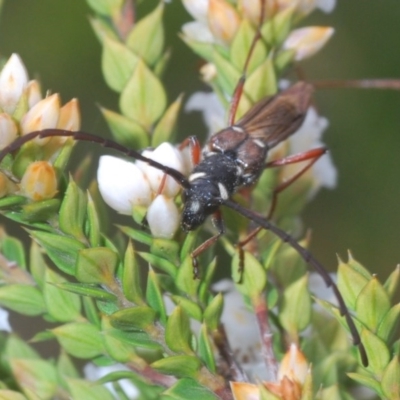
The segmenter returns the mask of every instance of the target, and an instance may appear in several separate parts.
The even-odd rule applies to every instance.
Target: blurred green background
[[[339,172],[338,187],[332,191],[324,190],[309,204],[304,216],[306,227],[311,227],[313,232],[312,251],[330,270],[336,267],[336,252],[345,258],[347,249],[351,249],[355,257],[384,279],[400,260],[400,91],[334,89],[317,92],[316,99],[320,113],[329,119],[330,126],[324,137]],[[117,96],[104,85],[100,68],[100,46],[88,23],[89,9],[84,0],[5,0],[0,21],[0,55],[7,58],[13,51],[20,54],[32,78],[40,79],[43,89],[61,93],[64,102],[75,96],[81,101],[84,129],[106,136],[107,130],[98,110],[97,103],[117,110]],[[400,56],[399,52],[400,32],[400,2],[396,0],[341,0],[332,14],[315,13],[301,25],[331,25],[337,32],[326,48],[314,58],[302,64],[306,77],[310,79],[400,78]],[[171,62],[165,76],[171,101],[181,92],[189,94],[204,87],[198,78],[199,61],[185,46],[177,36],[183,22],[191,19],[178,0],[174,0],[166,6],[168,31],[167,42],[173,50]],[[193,133],[203,138],[205,130],[198,115],[183,115],[180,127],[182,137]],[[152,0],[146,0],[138,10],[145,13],[157,3]],[[85,152],[85,145],[81,145],[81,151]]]

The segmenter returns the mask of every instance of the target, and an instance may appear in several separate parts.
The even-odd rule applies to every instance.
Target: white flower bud
[[[193,21],[186,23],[182,26],[182,30],[185,37],[186,37],[190,40],[206,43],[214,43],[214,39],[213,35],[207,25],[203,23],[196,21]]]
[[[164,142],[153,151],[146,151],[143,155],[162,164],[175,169],[183,173],[184,171],[184,164],[180,152],[173,146],[170,143]],[[150,166],[147,163],[141,162],[137,164],[141,168],[149,182],[153,192],[158,193],[165,174],[163,171]],[[175,197],[178,193],[180,189],[180,185],[170,176],[166,176],[165,182],[162,188],[161,194],[163,194],[169,197]]]
[[[97,175],[99,190],[105,202],[112,208],[122,214],[131,215],[133,206],[148,206],[151,201],[151,191],[150,186],[143,173],[134,163],[123,160],[116,157],[108,156],[101,156]]]
[[[15,109],[28,81],[28,75],[25,67],[20,57],[14,53],[11,56],[3,68],[0,74],[0,106],[6,113],[12,114]]]
[[[285,41],[282,46],[284,50],[291,50],[295,51],[295,60],[298,61],[311,57],[321,49],[327,42],[334,32],[334,29],[330,27],[306,27],[293,30]]]
[[[76,131],[80,129],[81,119],[78,99],[74,98],[67,103],[61,107],[60,111],[59,120],[58,118],[57,128],[72,131]]]
[[[211,0],[208,9],[208,25],[215,38],[222,44],[229,45],[233,39],[240,25],[240,18],[236,10],[228,1],[224,0]]]
[[[40,101],[25,114],[21,121],[21,131],[22,135],[35,131],[46,129],[56,128],[59,117],[60,109],[60,99],[58,94],[54,94]],[[49,137],[44,139],[35,139],[36,143],[43,146],[51,139]]]
[[[179,226],[180,220],[180,214],[172,198],[167,197],[163,195],[158,195],[148,209],[146,218],[148,222],[150,230],[153,236],[160,238],[172,239]]]
[[[197,20],[206,23],[207,21],[207,15],[209,4],[209,0],[182,0],[184,6],[189,13]]]
[[[33,106],[34,106],[40,101],[42,100],[42,97],[40,85],[38,81],[36,80],[32,80],[30,81],[29,81],[27,86],[26,89],[28,100],[28,106],[30,110]]]
[[[0,150],[4,149],[7,146],[16,139],[18,130],[15,121],[11,118],[9,114],[3,113],[1,114],[0,115]]]

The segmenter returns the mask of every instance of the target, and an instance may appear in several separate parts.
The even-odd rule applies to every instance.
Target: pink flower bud
[[[20,186],[21,193],[32,200],[37,201],[53,198],[57,191],[57,180],[55,171],[52,165],[45,161],[38,161],[29,165],[22,178]]]
[[[158,195],[148,209],[146,218],[148,222],[151,233],[152,233],[154,237],[172,239],[179,226],[180,220],[180,214],[172,198],[170,198],[163,195]]]
[[[27,112],[21,121],[21,131],[22,135],[35,131],[46,129],[56,128],[60,112],[60,99],[58,94],[54,94],[40,101]],[[51,138],[46,138],[44,139],[35,139],[36,143],[40,145],[46,144]]]
[[[240,23],[240,18],[235,8],[229,3],[225,0],[209,0],[208,17],[208,24],[211,31],[217,40],[221,43],[228,46],[233,39],[239,27]]]
[[[17,126],[15,122],[10,116],[9,114],[3,113],[1,114],[0,115],[0,150],[4,149],[7,146],[16,139],[18,130]]]
[[[292,31],[281,47],[285,50],[293,50],[295,53],[294,59],[298,61],[311,57],[321,49],[327,42],[334,32],[334,29],[330,27],[306,27]]]
[[[148,206],[152,200],[150,186],[143,173],[134,163],[110,156],[101,156],[97,175],[98,183],[100,192],[105,202],[112,208],[122,214],[131,215],[134,206]]]
[[[25,67],[20,57],[14,53],[11,56],[3,68],[0,74],[0,106],[6,113],[12,114],[15,109],[28,81],[28,75]]]

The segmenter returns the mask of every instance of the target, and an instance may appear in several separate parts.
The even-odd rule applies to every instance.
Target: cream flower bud
[[[192,22],[185,23],[182,27],[182,29],[184,36],[191,40],[206,43],[214,43],[214,39],[213,35],[207,25],[203,23],[196,21],[190,21]]]
[[[150,230],[154,237],[170,239],[173,237],[179,226],[180,220],[180,214],[172,198],[167,197],[163,195],[158,195],[148,209],[146,218],[148,222]]]
[[[26,115],[22,118],[21,123],[21,131],[23,135],[31,132],[46,129],[52,128],[56,128],[59,117],[60,111],[60,99],[58,94],[54,94],[40,101],[33,107],[28,111]],[[35,139],[37,144],[42,145],[46,144],[50,138],[43,139]]]
[[[34,106],[40,101],[42,100],[41,88],[39,82],[36,80],[33,80],[29,81],[27,86],[26,89],[28,101],[28,106],[30,110],[33,106]]]
[[[78,99],[74,98],[67,103],[61,107],[58,122],[56,127],[60,129],[68,130],[72,131],[76,131],[80,129],[81,122],[81,118]]]
[[[38,201],[52,198],[57,192],[57,180],[55,171],[52,165],[45,161],[38,161],[29,165],[22,178],[20,186],[21,192],[23,195],[35,201]]]
[[[162,164],[175,169],[183,173],[184,171],[184,163],[180,152],[173,146],[170,143],[164,142],[153,151],[146,151],[145,156]],[[165,175],[163,171],[150,166],[146,163],[142,162],[138,162],[137,165],[143,172],[148,180],[153,191],[154,192],[158,193]],[[180,189],[180,185],[170,176],[166,176],[164,185],[163,185],[161,193],[169,197],[175,197],[178,193]]]
[[[295,51],[295,60],[298,61],[308,58],[312,56],[320,50],[327,42],[334,32],[334,29],[330,27],[307,27],[293,30],[285,41],[283,45],[283,50],[291,50]]]
[[[182,2],[187,11],[197,20],[203,22],[207,22],[207,15],[209,4],[209,0],[182,0]]]
[[[28,81],[28,75],[25,67],[20,57],[14,53],[11,56],[3,68],[0,74],[0,106],[6,113],[12,114],[14,111]]]
[[[296,344],[291,344],[290,349],[286,353],[281,361],[278,373],[278,379],[281,381],[286,377],[292,381],[302,384],[305,382],[309,368],[307,361],[304,355],[298,348]]]
[[[3,113],[1,114],[0,115],[0,150],[4,149],[7,146],[16,139],[18,130],[17,126],[15,122],[10,116],[9,114]]]
[[[223,44],[228,45],[233,39],[239,27],[240,23],[240,18],[235,8],[225,0],[210,0],[209,4],[208,15],[208,24],[211,31],[217,40]]]
[[[151,201],[151,191],[150,186],[143,173],[134,163],[123,160],[116,157],[108,156],[101,156],[97,175],[99,190],[105,202],[112,208],[122,214],[131,215],[134,206],[148,206]]]

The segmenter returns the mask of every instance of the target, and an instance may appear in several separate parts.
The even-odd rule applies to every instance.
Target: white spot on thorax
[[[237,132],[244,133],[244,129],[242,127],[235,125],[234,124],[231,128],[235,131]]]
[[[190,183],[191,182],[195,180],[203,177],[207,175],[206,174],[205,172],[199,172],[197,173],[191,174],[188,179]]]
[[[254,143],[258,146],[262,148],[266,147],[265,146],[265,145],[261,140],[257,139],[253,139],[253,143]]]
[[[229,197],[229,196],[228,192],[226,188],[222,183],[218,183],[218,187],[220,192],[220,195],[223,200],[227,200]]]
[[[192,214],[198,213],[196,212],[199,211],[200,207],[200,202],[198,201],[193,201],[190,203],[190,207],[189,207]]]

